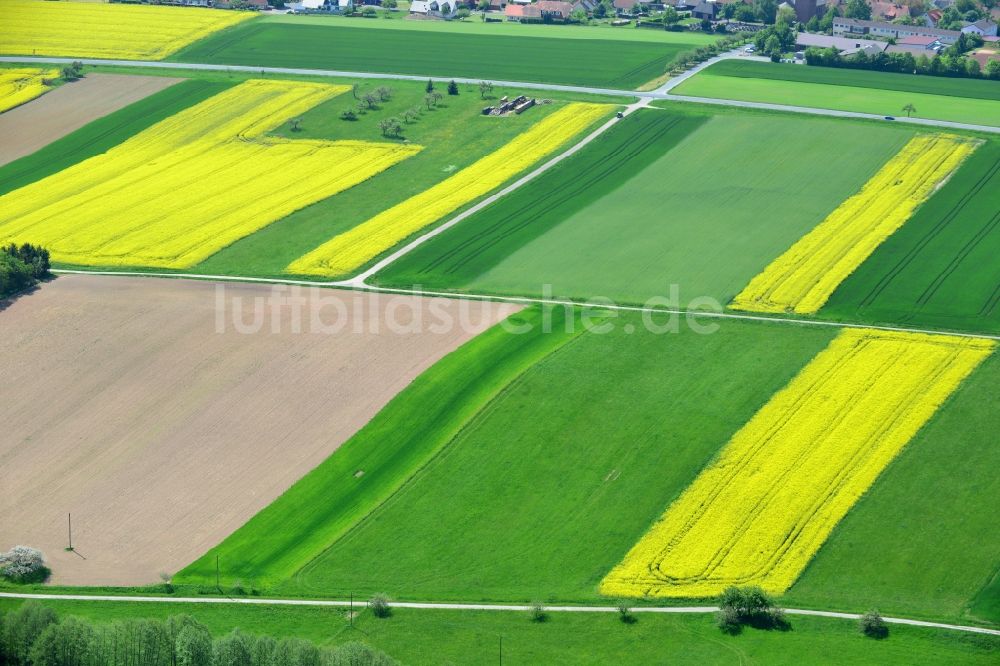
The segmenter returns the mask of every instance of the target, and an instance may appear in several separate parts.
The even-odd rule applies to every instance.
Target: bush
[[[388,618],[391,614],[391,609],[387,595],[381,594],[376,594],[368,601],[368,606],[374,615],[379,618]]]
[[[547,614],[543,605],[539,603],[534,603],[530,609],[530,615],[531,621],[538,623],[545,622],[548,618]]]
[[[888,626],[877,610],[873,609],[862,615],[859,621],[859,630],[866,636],[877,639],[883,639],[887,637],[889,632]]]
[[[353,109],[348,109],[341,112],[340,117],[342,120],[349,121],[353,121],[357,120],[357,114]]]
[[[723,608],[717,613],[716,622],[719,629],[726,633],[734,635],[740,633],[742,626],[739,615],[733,608]]]
[[[7,579],[17,583],[30,583],[43,582],[48,576],[50,572],[44,563],[44,557],[41,551],[27,546],[18,545],[6,553],[0,554],[0,572]]]

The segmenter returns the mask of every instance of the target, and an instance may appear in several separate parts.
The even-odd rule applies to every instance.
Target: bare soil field
[[[0,166],[25,156],[103,116],[129,105],[182,80],[178,78],[105,74],[89,74],[84,78],[58,87],[29,102],[0,115]]]
[[[449,351],[519,309],[506,304],[368,294],[357,292],[161,279],[64,275],[0,309],[0,360],[4,386],[0,409],[3,434],[0,443],[0,549],[20,543],[43,549],[53,571],[52,583],[71,585],[132,585],[158,582],[160,572],[174,573],[220,541],[329,455],[415,377]],[[74,553],[67,552],[67,514],[72,513]]]

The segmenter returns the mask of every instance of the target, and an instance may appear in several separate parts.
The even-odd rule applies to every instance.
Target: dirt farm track
[[[325,325],[338,310],[347,314],[340,330],[308,330],[309,315],[286,304],[270,308],[270,287],[229,284],[222,293],[210,282],[64,275],[0,309],[0,350],[5,388],[0,413],[5,435],[0,443],[0,502],[5,508],[0,524],[0,543],[39,546],[52,562],[54,584],[125,585],[157,582],[160,572],[174,573],[224,538],[325,458],[421,372],[445,354],[518,308],[508,305],[315,289],[325,300]],[[387,316],[405,322],[442,313],[457,317],[464,307],[471,325],[416,332],[386,329]],[[258,332],[241,332],[231,312],[236,309],[247,323],[264,307],[266,315]],[[64,551],[70,511],[77,554]],[[295,332],[298,315],[304,324]]]
[[[25,104],[0,114],[0,166],[31,153],[95,120],[166,88],[182,80],[177,78],[149,76],[132,76],[109,74],[89,74],[84,78],[61,86]]]

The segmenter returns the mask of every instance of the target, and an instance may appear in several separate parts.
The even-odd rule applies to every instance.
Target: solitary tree
[[[492,93],[493,89],[493,83],[486,81],[481,81],[479,85],[479,89],[481,94],[481,98],[485,99]]]
[[[908,118],[910,117],[912,113],[916,113],[916,108],[912,103],[908,103],[908,104],[904,106],[902,110],[906,113]]]
[[[379,618],[388,618],[391,614],[391,609],[387,595],[381,594],[376,594],[369,600],[368,605],[374,615]]]
[[[0,574],[7,578],[16,582],[39,582],[47,577],[48,570],[45,566],[42,551],[26,546],[18,545],[5,553],[0,553]]]
[[[296,118],[290,120],[290,128],[292,132],[299,132],[301,129],[300,125],[302,119]]]
[[[459,89],[457,84],[455,80],[451,80],[448,85],[447,90],[449,95],[457,96],[459,93]]]
[[[433,82],[430,78],[426,83],[425,92],[428,93],[432,93],[434,90],[434,86]]]
[[[873,609],[862,615],[859,621],[859,630],[865,635],[873,638],[880,639],[887,637],[889,632],[887,624],[878,612],[879,611]]]

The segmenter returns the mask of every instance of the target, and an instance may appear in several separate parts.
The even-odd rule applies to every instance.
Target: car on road
[[[894,121],[895,119],[895,117],[891,116],[885,116],[884,118],[885,120]]]

